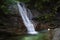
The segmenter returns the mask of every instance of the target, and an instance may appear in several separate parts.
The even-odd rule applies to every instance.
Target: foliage
[[[10,13],[9,12],[8,7],[10,6],[8,5],[15,4],[15,0],[2,0],[0,4],[0,9],[6,14]]]
[[[25,2],[29,2],[31,0],[18,0],[16,1]]]
[[[16,1],[24,2],[28,2],[30,0],[3,0],[1,1],[0,2],[0,10],[4,10],[2,11],[6,14],[10,13],[9,12],[8,7],[10,6],[8,5],[15,4],[16,4]]]
[[[60,7],[60,0],[0,0],[0,8],[4,13],[8,14],[9,12],[8,8],[9,6],[9,5],[17,3],[15,2],[17,1],[24,2],[28,4],[28,6],[27,7],[31,9],[35,8],[35,9],[39,11],[42,15],[37,17],[38,22],[39,21],[43,21],[52,22],[53,20],[56,16],[55,16],[57,13],[57,8]]]
[[[45,21],[52,22],[54,18],[56,19],[55,16],[56,18],[57,11],[58,9],[56,8],[60,7],[59,3],[60,5],[59,1],[60,2],[59,0],[37,0],[35,4],[34,5],[35,8],[40,11],[42,15],[36,18],[40,21],[43,21],[41,20]]]

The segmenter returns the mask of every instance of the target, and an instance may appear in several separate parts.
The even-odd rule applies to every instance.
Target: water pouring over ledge
[[[17,7],[18,5],[19,12],[21,16],[25,26],[26,26],[28,33],[29,34],[38,34],[37,30],[36,32],[34,26],[31,21],[31,19],[30,21],[27,15],[27,13],[28,13],[26,9],[25,4],[20,2],[21,3],[17,2]]]

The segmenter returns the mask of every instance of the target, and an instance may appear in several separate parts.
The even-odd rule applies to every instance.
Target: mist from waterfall
[[[24,3],[19,3],[18,1],[17,5],[19,10],[19,12],[21,16],[25,26],[26,26],[28,33],[29,34],[37,34],[39,32],[36,32],[34,26],[31,21],[32,20],[29,20],[27,13],[28,13],[32,13],[30,12],[31,11],[27,12],[27,10]]]

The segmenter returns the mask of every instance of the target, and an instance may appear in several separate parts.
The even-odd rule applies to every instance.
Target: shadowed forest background
[[[54,40],[53,38],[53,36],[52,36],[53,34],[52,34],[52,31],[49,32],[47,29],[49,28],[49,29],[52,29],[53,31],[56,32],[54,31],[55,28],[60,28],[60,0],[0,0],[0,34],[1,36],[0,36],[0,40],[52,40],[52,39]],[[33,35],[31,36],[31,35],[28,35],[26,34],[27,33],[27,30],[26,27],[24,25],[23,21],[22,20],[21,16],[20,16],[17,8],[16,2],[18,1],[18,2],[22,2],[25,3],[26,7],[29,8],[31,11],[33,16],[31,19],[32,20],[34,21],[33,24],[35,24],[37,26],[35,27],[36,31],[37,31],[42,33],[39,34],[38,35]],[[37,25],[36,24],[37,24]],[[47,31],[46,30],[47,30]],[[23,36],[22,35],[23,35]]]

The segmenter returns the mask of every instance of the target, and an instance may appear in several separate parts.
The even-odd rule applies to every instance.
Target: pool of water
[[[33,35],[26,34],[15,36],[17,35],[13,36],[12,36],[8,34],[9,35],[5,34],[7,35],[2,35],[0,36],[0,40],[48,40],[48,32],[43,31],[41,32],[37,33],[39,34]]]

